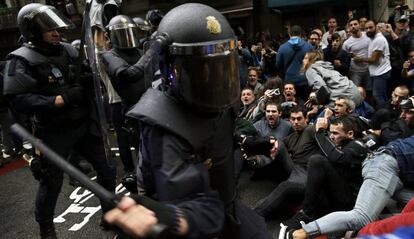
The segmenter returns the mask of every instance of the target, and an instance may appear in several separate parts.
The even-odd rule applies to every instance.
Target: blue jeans
[[[357,197],[354,209],[350,211],[344,211],[331,213],[313,222],[307,224],[302,228],[310,235],[317,235],[341,231],[352,230],[356,230],[361,228],[367,224],[378,218],[379,215],[395,191],[401,188],[402,184],[398,176],[399,170],[397,160],[393,157],[384,153],[376,153],[372,156],[368,157],[364,161],[362,167],[362,175],[364,180]]]
[[[388,100],[387,86],[389,81],[391,80],[391,70],[379,76],[371,76],[373,87],[373,96],[376,102],[377,106],[384,106]]]

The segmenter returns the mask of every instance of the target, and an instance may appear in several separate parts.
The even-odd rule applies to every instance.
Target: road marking
[[[82,205],[92,198],[96,196],[90,192],[90,191],[81,187],[76,187],[69,196],[69,200],[74,201],[69,206],[63,213],[58,216],[54,218],[54,223],[62,223],[66,222],[66,216],[70,214],[86,214],[83,216],[83,220],[78,223],[75,223],[67,230],[72,231],[77,231],[84,227],[89,221],[92,216],[101,210],[101,205],[93,206],[88,206]],[[115,190],[116,194],[119,194],[125,191],[127,189],[120,183]],[[96,180],[96,176],[92,178],[92,180]],[[130,194],[129,192],[124,195],[128,196]]]

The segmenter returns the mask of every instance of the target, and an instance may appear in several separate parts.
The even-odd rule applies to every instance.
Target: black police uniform
[[[158,200],[178,207],[189,226],[186,238],[272,238],[267,231],[263,218],[237,200],[235,190],[233,156],[233,135],[235,114],[232,106],[239,100],[238,58],[234,33],[225,18],[216,10],[201,4],[184,4],[173,9],[164,17],[159,26],[156,41],[169,46],[165,61],[167,73],[163,71],[166,83],[162,90],[148,89],[139,101],[127,115],[140,120],[142,165],[143,179],[148,195]],[[152,43],[150,49],[158,44]]]
[[[151,83],[145,82],[144,75],[144,59],[140,63],[139,61],[142,55],[139,49],[121,49],[113,48],[113,49],[103,54],[103,61],[106,67],[106,71],[110,77],[112,85],[122,100],[123,105],[128,109],[138,102],[139,99],[148,87],[149,88]]]
[[[70,44],[51,45],[40,42],[36,45],[26,44],[9,55],[5,71],[4,86],[4,94],[9,97],[12,107],[19,112],[33,116],[36,136],[66,159],[73,151],[77,151],[87,158],[97,172],[97,182],[110,191],[115,191],[115,178],[116,174],[115,165],[106,160],[102,139],[98,132],[97,127],[93,130],[94,121],[91,114],[93,107],[92,102],[87,98],[89,87],[88,82],[76,83],[73,72],[75,60],[78,53]],[[42,167],[48,168],[48,174],[41,177],[36,198],[36,221],[43,227],[52,227],[54,211],[63,180],[63,172],[48,163],[41,158]],[[54,103],[57,95],[62,95],[65,102],[64,106],[57,108]],[[103,209],[109,209],[104,204]]]

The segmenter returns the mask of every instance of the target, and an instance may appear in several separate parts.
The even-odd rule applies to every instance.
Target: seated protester
[[[290,110],[295,106],[302,106],[304,105],[304,101],[300,98],[296,96],[296,92],[295,85],[291,83],[286,83],[284,86],[283,92],[284,100],[281,104],[281,109],[282,113],[281,117],[284,119],[289,119],[290,115]]]
[[[283,169],[288,176],[286,180],[282,182],[267,196],[258,202],[255,211],[260,215],[265,217],[272,216],[273,213],[278,213],[280,216],[280,212],[296,199],[300,202],[303,200],[307,176],[307,163],[310,155],[316,154],[321,152],[315,140],[315,127],[307,124],[306,116],[306,112],[304,108],[299,106],[293,106],[290,112],[290,122],[294,131],[283,140],[278,140],[277,153],[274,162]]]
[[[278,103],[282,102],[283,97],[281,93],[283,89],[283,80],[279,77],[270,77],[266,82],[261,93],[259,93],[260,97],[257,101],[257,105],[253,113],[255,121],[253,122],[255,122],[260,119],[265,115],[265,104],[270,100]]]
[[[292,128],[290,123],[281,119],[280,118],[280,106],[277,102],[268,101],[265,106],[265,118],[253,124],[256,129],[259,137],[271,136],[278,140],[282,141],[284,138],[292,132]],[[267,167],[267,165],[271,164],[272,160],[268,157],[264,155],[252,155],[247,159],[249,164],[250,163],[254,165],[252,166],[260,168],[255,171],[255,176],[274,176],[274,172],[271,171],[271,167]]]
[[[369,151],[361,142],[357,141],[361,134],[356,128],[353,118],[346,116],[335,118],[331,123],[328,136],[328,118],[318,118],[315,128],[316,132],[315,136],[322,153],[310,156],[308,163],[308,178],[305,190],[305,198],[303,204],[303,209],[290,219],[283,223],[281,233],[284,234],[284,229],[298,229],[302,227],[300,221],[309,222],[327,213],[334,211],[351,209],[354,204],[357,193],[362,182],[361,171],[361,163]]]
[[[330,93],[329,100],[329,104],[333,105],[334,101],[340,96],[344,96],[349,98],[353,100],[357,106],[360,104],[360,95],[358,91],[357,86],[345,76],[342,76],[339,72],[335,71],[331,63],[329,62],[323,61],[323,55],[318,51],[307,52],[303,60],[303,70],[305,71],[305,75],[308,81],[308,85],[313,87],[313,90],[317,91],[324,87],[326,88],[326,91]]]
[[[342,76],[348,76],[348,74],[350,63],[350,58],[348,53],[342,49],[342,42],[343,42],[339,33],[334,33],[332,36],[332,41],[323,51],[324,60],[331,63],[334,67],[334,70],[338,71]]]
[[[317,99],[316,94],[315,92],[311,92],[309,95],[308,99],[304,104],[305,109],[306,107],[307,113],[306,118],[308,123],[313,125],[316,121],[320,114],[324,111],[324,107],[323,105],[319,105]]]
[[[242,118],[248,120],[248,121],[252,121],[253,119],[253,111],[256,106],[256,99],[252,89],[250,88],[244,88],[241,92],[241,98],[242,106],[239,111],[238,116],[238,118]]]
[[[374,108],[365,100],[366,98],[366,92],[364,88],[362,87],[358,87],[358,89],[360,93],[361,100],[361,104],[357,107],[356,106],[355,113],[358,114],[360,116],[370,120],[375,112]]]
[[[399,118],[401,118],[399,119],[405,122],[405,123],[412,132],[414,132],[414,98],[413,96],[408,99],[402,101],[400,104],[401,113]]]
[[[265,118],[262,119],[254,124],[259,136],[268,136],[270,135],[277,139],[282,140],[289,134],[293,131],[292,130],[290,123],[280,119],[280,105],[276,102],[272,101],[268,101],[265,105]]]
[[[295,85],[291,83],[287,83],[284,85],[283,94],[285,98],[284,97],[284,102],[293,102],[298,106],[303,106],[304,104],[304,102],[300,97],[296,96],[296,92]]]
[[[414,78],[414,49],[408,52],[408,58],[403,64],[401,73],[401,77],[404,82],[408,84],[409,89],[413,89],[414,88],[414,84],[412,83]]]
[[[390,114],[393,119],[398,119],[401,113],[399,106],[402,100],[407,99],[409,96],[409,89],[404,85],[400,85],[395,88],[391,95],[391,99],[388,101],[383,109],[379,109],[375,114],[382,114],[381,112],[385,110],[388,110]]]
[[[404,186],[414,186],[414,137],[412,134],[409,138],[397,139],[380,148],[375,152],[366,158],[362,164],[362,170],[363,182],[359,191],[354,208],[350,211],[340,211],[329,214],[316,220],[303,225],[302,229],[288,233],[296,239],[303,239],[315,237],[320,235],[351,230],[358,230],[374,220],[376,220],[392,196]]]
[[[335,101],[333,111],[329,108],[325,109],[323,117],[328,118],[331,120],[334,117],[340,117],[344,116],[355,115],[354,113],[356,106],[355,107],[355,102],[350,99],[349,98],[340,96]]]

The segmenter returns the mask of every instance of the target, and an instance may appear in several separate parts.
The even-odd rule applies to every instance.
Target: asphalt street
[[[27,164],[21,160],[17,160],[0,169],[0,238],[39,238],[38,233],[38,227],[34,219],[34,204],[37,187],[37,181],[32,177],[31,172]],[[69,184],[68,176],[65,176],[65,181],[56,208],[54,220],[58,236],[58,238],[67,239],[83,238],[87,239],[106,238],[113,238],[115,233],[108,231],[103,231],[99,226],[99,221],[102,214],[99,202],[97,198],[87,190],[81,187],[74,187]],[[260,199],[265,196],[271,191],[275,184],[271,182],[265,181],[254,182],[249,180],[250,171],[246,170],[242,173],[239,185],[239,196],[247,205],[252,206]],[[268,222],[268,228],[277,239],[279,221],[275,220]],[[121,162],[119,158],[115,157],[118,166],[119,178],[123,175],[121,171]],[[125,192],[123,187],[119,184],[117,188],[118,192]]]

